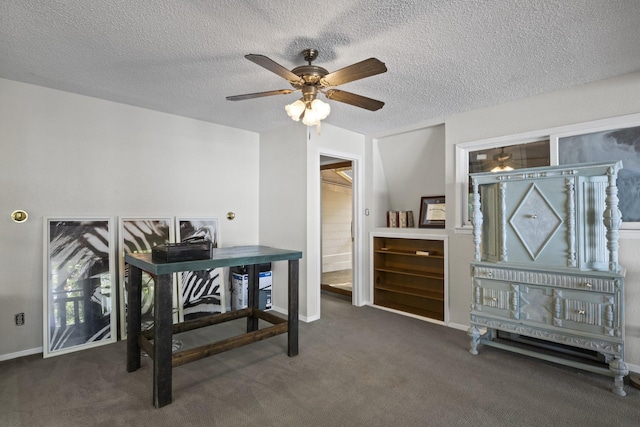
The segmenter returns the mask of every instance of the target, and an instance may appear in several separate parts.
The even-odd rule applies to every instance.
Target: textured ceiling
[[[341,89],[386,102],[377,113],[329,100],[332,112],[325,122],[346,129],[375,136],[455,113],[500,103],[640,70],[640,0],[420,0],[262,1],[240,0],[1,0],[0,5],[0,77],[152,109],[258,132],[291,123],[283,107],[299,97],[298,93],[234,102],[224,100],[229,95],[291,88],[284,79],[243,58],[248,53],[263,54],[289,69],[305,63],[299,53],[306,48],[316,48],[321,52],[314,64],[333,71],[373,56],[385,63],[389,72],[343,85]]]

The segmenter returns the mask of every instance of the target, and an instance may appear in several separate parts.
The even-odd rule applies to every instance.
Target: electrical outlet
[[[25,317],[24,313],[19,313],[15,315],[15,324],[18,326],[20,326],[24,325],[25,321]]]

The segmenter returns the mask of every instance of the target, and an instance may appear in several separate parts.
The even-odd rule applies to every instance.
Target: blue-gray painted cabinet
[[[473,190],[473,235],[475,255],[471,268],[473,279],[470,329],[471,353],[477,354],[480,343],[615,377],[613,393],[624,396],[623,378],[629,373],[624,358],[624,273],[618,262],[618,231],[622,220],[618,206],[616,181],[622,162],[610,162],[523,169],[506,172],[469,174]]]

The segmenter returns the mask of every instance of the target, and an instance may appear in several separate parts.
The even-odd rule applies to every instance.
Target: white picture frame
[[[43,357],[49,357],[116,342],[117,336],[115,236],[112,217],[44,217],[43,306]]]

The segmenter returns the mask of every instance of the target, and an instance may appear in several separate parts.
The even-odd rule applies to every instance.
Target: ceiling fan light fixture
[[[500,153],[494,155],[493,160],[499,164],[490,171],[494,173],[499,172],[513,171],[515,168],[505,163],[512,159],[512,154],[504,151],[504,147],[502,147]]]
[[[300,121],[301,117],[305,111],[306,107],[305,103],[301,100],[298,100],[293,103],[285,106],[285,109],[288,115],[295,121]]]
[[[331,109],[329,104],[324,102],[319,99],[314,99],[311,103],[311,109],[317,117],[317,121],[323,120],[329,116]]]
[[[308,108],[305,111],[302,120],[303,123],[308,126],[312,126],[319,125],[321,121],[325,119],[330,113],[330,108],[329,104],[325,103],[318,99],[315,99],[310,103]]]
[[[257,54],[247,54],[245,58],[283,78],[291,84],[294,89],[284,89],[230,96],[226,96],[226,100],[235,101],[277,95],[289,94],[295,92],[302,92],[302,98],[284,107],[288,115],[295,121],[301,121],[308,126],[318,125],[330,114],[330,106],[317,99],[318,92],[322,92],[329,99],[373,111],[379,110],[384,104],[383,102],[334,88],[336,86],[380,74],[387,71],[386,65],[376,58],[370,58],[351,65],[330,73],[326,69],[312,64],[319,52],[315,49],[305,49],[302,54],[308,64],[289,70],[266,56]]]
[[[497,166],[490,170],[494,173],[498,172],[513,171],[514,169],[513,167],[509,166],[499,165],[501,166]]]
[[[330,105],[318,99],[315,99],[307,104],[302,100],[298,100],[291,104],[284,106],[287,113],[294,121],[298,121],[302,120],[303,123],[308,126],[314,126],[319,124],[321,120],[324,120],[330,113]]]

